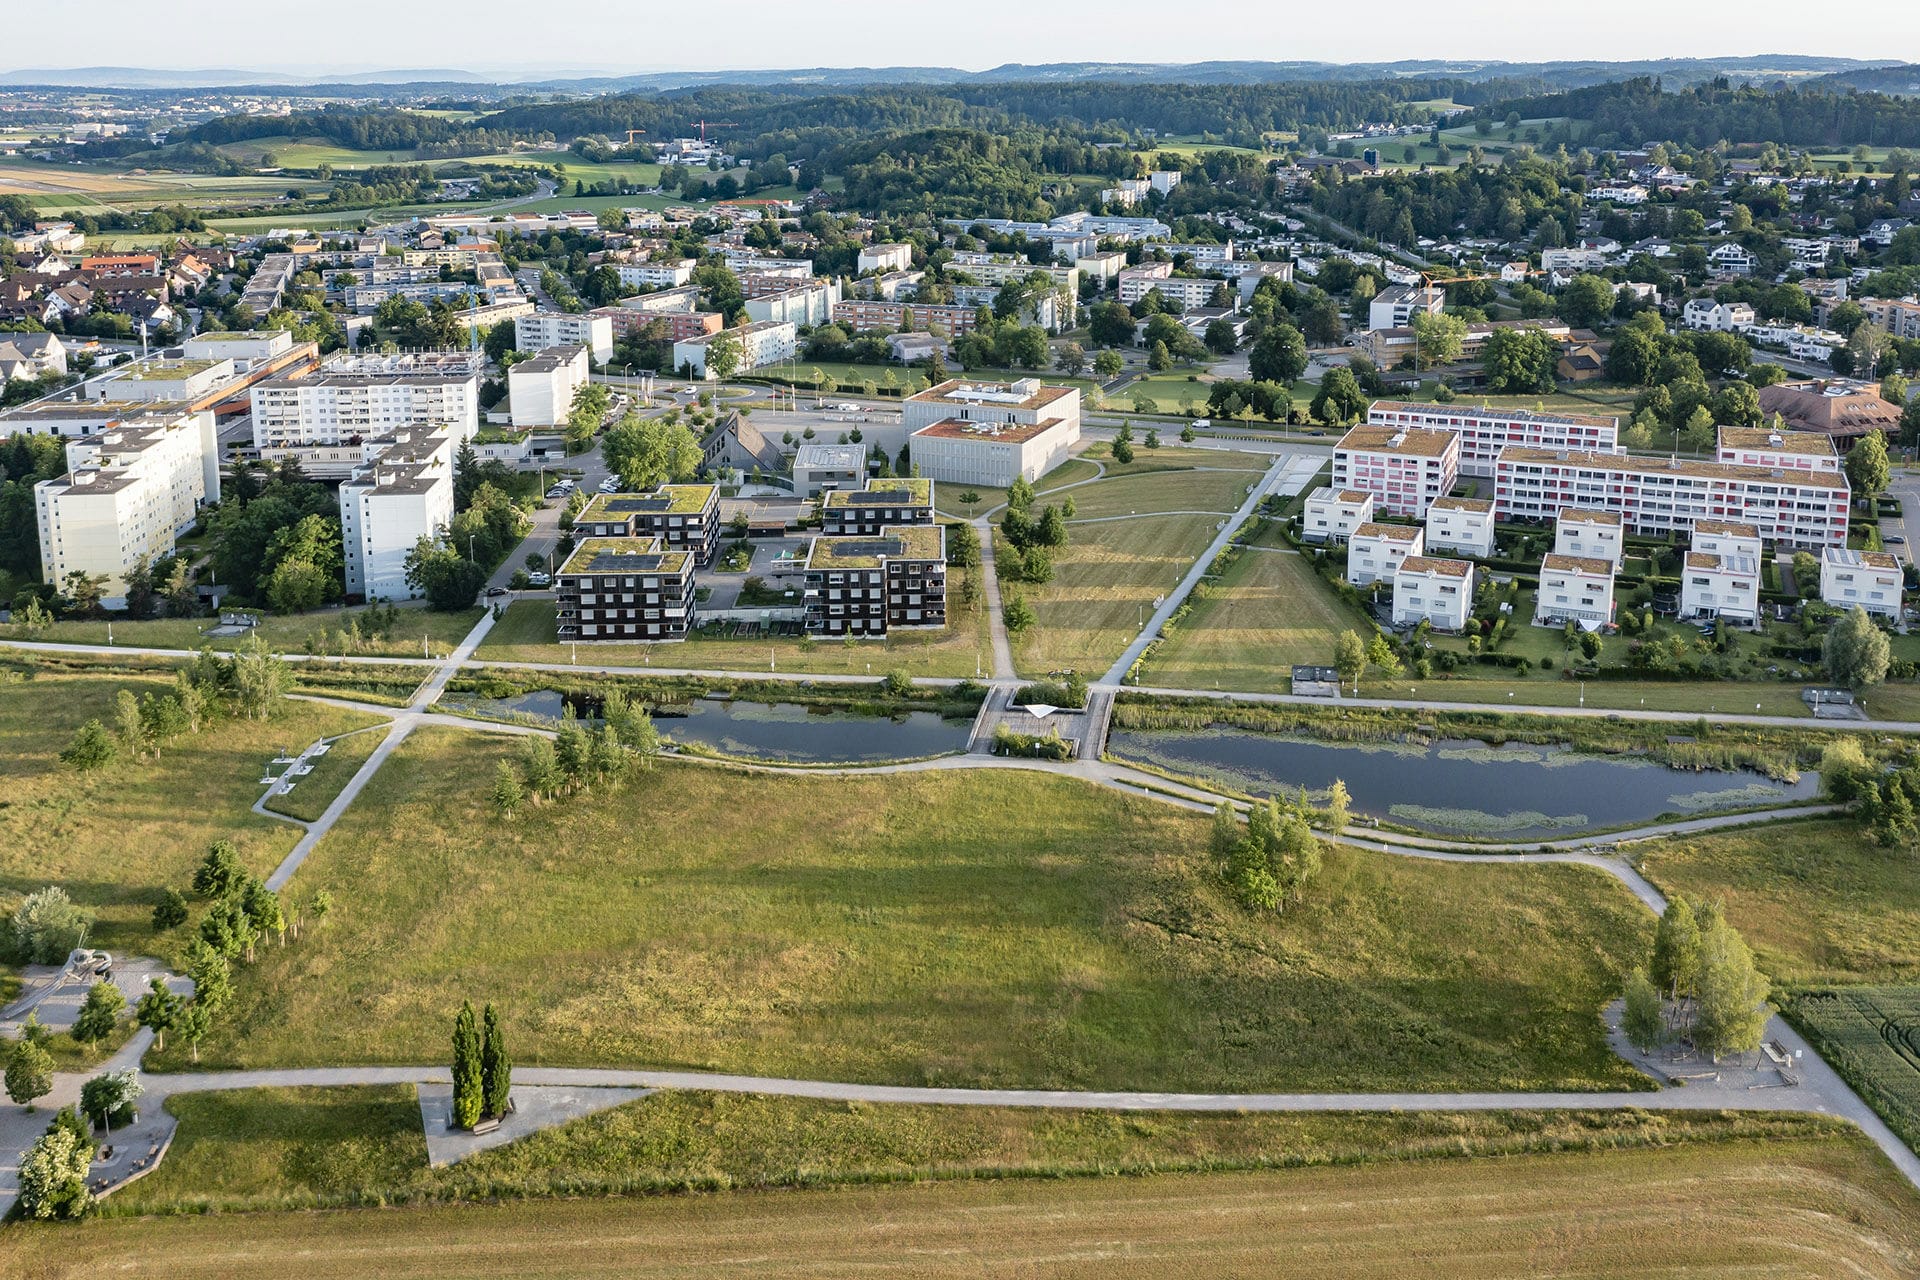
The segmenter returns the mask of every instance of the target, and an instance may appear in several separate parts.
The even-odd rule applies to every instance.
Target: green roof
[[[826,569],[867,569],[879,567],[888,559],[939,560],[944,554],[943,530],[937,526],[889,526],[876,535],[856,536],[817,537],[812,542],[807,563],[807,568]]]
[[[160,380],[169,381],[185,380],[225,362],[225,358],[176,359],[162,364],[143,364],[117,376],[130,381]]]
[[[705,509],[717,496],[717,487],[710,484],[664,485],[650,493],[620,492],[596,495],[575,519],[579,521],[615,520],[631,514],[660,515],[683,515],[697,513]],[[657,505],[664,499],[664,505]]]
[[[688,553],[683,551],[667,551],[659,538],[589,538],[580,543],[558,571],[563,574],[655,573],[678,575],[687,567]]]
[[[928,506],[932,504],[933,480],[922,477],[878,479],[870,481],[864,489],[834,490],[826,492],[823,505],[831,508],[882,505],[888,502]]]

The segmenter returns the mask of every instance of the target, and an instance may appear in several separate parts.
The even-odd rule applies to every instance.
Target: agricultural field
[[[335,895],[334,913],[296,947],[270,949],[237,976],[237,999],[200,1054],[209,1067],[436,1061],[444,1052],[447,1014],[467,995],[499,1003],[517,1063],[655,1066],[910,1084],[1199,1089],[1639,1088],[1646,1082],[1606,1048],[1599,1011],[1646,945],[1651,922],[1616,880],[1584,867],[1502,865],[1461,869],[1336,848],[1302,901],[1281,915],[1251,916],[1230,904],[1206,854],[1204,817],[1068,779],[1015,770],[808,778],[668,759],[608,792],[530,808],[501,823],[473,782],[520,749],[505,735],[425,728],[404,742],[302,869],[297,883]],[[155,1067],[185,1065],[172,1045]]]
[[[1145,667],[1142,683],[1162,687],[1262,691],[1284,690],[1291,664],[1329,664],[1337,636],[1345,630],[1363,630],[1367,620],[1327,591],[1301,557],[1288,550],[1247,549],[1225,575],[1196,594],[1189,615],[1164,629],[1162,641]]]
[[[244,1246],[220,1215],[97,1220],[72,1226],[18,1228],[0,1242],[0,1261],[12,1273],[50,1280],[134,1271],[146,1276],[224,1280],[287,1275],[290,1258],[312,1280],[365,1276],[370,1257],[391,1280],[470,1275],[476,1257],[500,1280],[683,1276],[720,1258],[752,1257],[755,1275],[776,1279],[890,1271],[932,1280],[979,1276],[1160,1277],[1176,1272],[1229,1278],[1288,1276],[1400,1280],[1411,1256],[1432,1280],[1491,1280],[1548,1275],[1659,1275],[1681,1280],[1742,1274],[1888,1278],[1912,1273],[1920,1259],[1920,1199],[1862,1139],[1837,1137],[1799,1141],[1706,1143],[1653,1150],[1548,1154],[1498,1161],[1432,1160],[1372,1166],[1100,1180],[997,1180],[838,1189],[782,1195],[562,1199],[528,1204],[442,1206],[363,1213],[265,1215],[248,1219]]]
[[[1830,1063],[1908,1145],[1920,1147],[1920,985],[1818,989],[1796,992],[1786,1004],[1786,1013]]]
[[[1107,477],[1074,490],[1075,521],[1103,520],[1159,512],[1194,512],[1224,516],[1232,515],[1245,499],[1248,487],[1259,480],[1260,472],[1237,469],[1133,472],[1110,462]]]

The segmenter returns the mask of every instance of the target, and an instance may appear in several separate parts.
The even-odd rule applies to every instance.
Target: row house
[[[1425,529],[1427,549],[1436,551],[1447,550],[1477,558],[1492,557],[1495,547],[1495,506],[1490,500],[1445,496],[1434,501],[1427,511]]]
[[[1834,607],[1849,610],[1857,605],[1877,617],[1898,618],[1901,611],[1903,572],[1897,558],[1885,552],[1858,551],[1842,546],[1830,546],[1822,550],[1820,589],[1822,601]]]
[[[1359,527],[1373,522],[1375,502],[1372,494],[1358,490],[1321,487],[1307,497],[1303,513],[1302,536],[1308,542],[1337,544],[1346,542]]]

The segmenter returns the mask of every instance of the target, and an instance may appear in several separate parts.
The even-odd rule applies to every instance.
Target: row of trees
[[[96,717],[83,722],[60,756],[63,763],[85,774],[104,768],[123,752],[137,761],[171,746],[179,737],[195,735],[213,724],[216,712],[223,710],[237,718],[264,719],[273,713],[287,689],[291,678],[285,661],[255,638],[232,655],[219,655],[203,648],[192,664],[178,672],[168,692],[150,690],[137,697],[127,689],[116,694],[113,729]]]
[[[485,1004],[482,1024],[477,1026],[471,1001],[464,1001],[456,1019],[453,1033],[452,1084],[452,1121],[457,1127],[471,1129],[484,1118],[504,1118],[510,1108],[511,1064],[493,1003]]]
[[[569,705],[554,738],[532,735],[524,740],[518,764],[505,760],[498,762],[490,797],[496,812],[509,819],[527,803],[539,804],[548,799],[575,790],[590,791],[595,783],[617,784],[633,768],[649,770],[660,749],[660,739],[647,707],[633,702],[623,690],[609,686],[602,697],[600,724],[591,728],[580,723]]]

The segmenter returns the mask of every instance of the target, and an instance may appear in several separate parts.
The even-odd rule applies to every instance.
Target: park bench
[[[473,1135],[478,1136],[493,1132],[499,1129],[502,1123],[500,1117],[488,1117],[477,1122],[470,1131]]]

